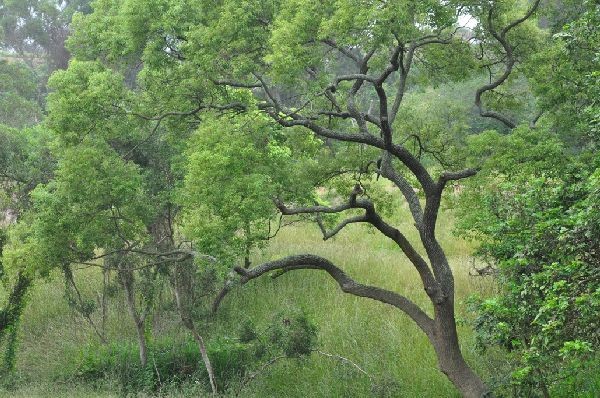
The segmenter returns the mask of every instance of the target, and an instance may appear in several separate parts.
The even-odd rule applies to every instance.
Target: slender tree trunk
[[[440,369],[448,378],[465,398],[479,398],[491,396],[489,390],[478,375],[474,372],[466,362],[461,352],[456,327],[453,302],[449,299],[440,304],[435,306],[435,316],[433,330],[430,339],[436,353],[438,364]]]
[[[144,324],[144,320],[138,316],[135,305],[134,301],[129,298],[134,296],[126,292],[128,306],[130,314],[133,318],[136,329],[137,337],[138,341],[140,362],[143,368],[147,365],[147,346],[145,332]]]
[[[198,345],[201,355],[203,361],[208,374],[211,387],[213,394],[217,394],[218,390],[217,388],[216,379],[213,368],[208,355],[202,336],[196,331],[195,327],[192,327],[190,330],[192,334]]]
[[[103,267],[103,281],[101,301],[101,326],[102,334],[106,336],[106,331],[107,309],[107,286],[110,280],[109,269]]]
[[[147,346],[144,325],[145,317],[139,315],[136,306],[135,299],[135,295],[133,287],[133,276],[130,270],[119,270],[125,294],[126,302],[129,312],[135,324],[137,334],[139,349],[139,356],[142,367],[145,367],[147,363]]]
[[[8,334],[7,338],[5,351],[4,355],[3,372],[10,373],[15,370],[16,360],[16,353],[18,346],[18,334],[20,317],[11,325],[8,329]]]
[[[190,315],[187,301],[182,290],[186,290],[181,285],[180,276],[181,267],[177,266],[175,269],[172,281],[173,283],[173,289],[176,301],[176,304],[183,324],[191,333],[194,339],[198,345],[201,356],[206,369],[213,394],[217,395],[218,391],[216,377],[202,337],[197,331],[194,323]]]
[[[80,291],[76,284],[73,273],[70,267],[67,265],[63,267],[63,272],[66,280],[66,284],[67,294],[69,294],[68,290],[70,286],[73,290],[74,294],[73,301],[74,309],[81,314],[83,318],[87,321],[98,337],[100,341],[104,345],[108,343],[103,330],[98,328],[96,324],[92,318],[91,314],[86,311],[84,307],[84,301]]]
[[[137,338],[138,338],[139,352],[140,362],[143,368],[147,365],[147,350],[146,337],[144,331],[144,326],[142,321],[140,326],[140,324],[136,322]]]

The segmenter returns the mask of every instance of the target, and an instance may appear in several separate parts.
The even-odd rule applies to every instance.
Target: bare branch
[[[488,29],[491,34],[500,44],[504,50],[506,59],[504,72],[496,79],[476,90],[475,97],[475,104],[479,110],[480,116],[492,118],[501,122],[507,127],[511,129],[516,128],[516,123],[506,116],[498,112],[490,110],[486,110],[483,106],[481,97],[485,92],[493,90],[506,81],[512,72],[516,59],[513,52],[514,47],[507,41],[506,34],[511,30],[531,17],[540,4],[541,0],[535,0],[530,9],[526,12],[524,16],[510,23],[499,32],[494,28],[493,21],[493,12],[495,8],[491,7],[488,12],[487,21]]]
[[[530,9],[526,12],[524,16],[512,22],[508,25],[501,31],[501,35],[504,36],[512,29],[520,24],[524,22],[532,16],[539,6],[541,2],[541,0],[535,0]]]
[[[240,283],[244,284],[251,280],[261,276],[272,271],[283,270],[317,269],[327,272],[338,284],[343,292],[357,296],[369,298],[383,303],[391,305],[401,310],[409,316],[421,329],[425,333],[429,336],[433,333],[433,321],[428,315],[409,299],[397,293],[377,287],[358,283],[347,275],[347,274],[328,260],[322,257],[307,254],[291,256],[278,260],[267,262],[254,268],[248,270],[236,266],[235,271],[241,276]]]
[[[405,236],[397,229],[387,223],[383,219],[375,210],[373,203],[369,200],[357,197],[362,191],[358,184],[353,190],[347,203],[332,207],[324,206],[317,206],[294,208],[290,209],[280,202],[275,203],[282,213],[286,215],[332,213],[337,213],[352,209],[365,209],[365,215],[350,218],[340,224],[332,232],[327,232],[318,217],[317,219],[325,240],[338,233],[347,225],[351,223],[364,222],[368,222],[376,228],[383,234],[390,239],[394,241],[411,262],[416,269],[420,276],[425,290],[429,297],[436,303],[442,302],[446,298],[442,293],[439,284],[435,279],[427,263],[415,249]]]
[[[392,165],[391,158],[388,152],[384,151],[380,169],[381,175],[394,183],[400,190],[407,201],[409,208],[417,226],[419,227],[422,222],[423,212],[419,199],[412,186],[403,176],[396,172],[396,171]]]
[[[389,116],[390,124],[394,122],[405,93],[407,78],[411,68],[415,52],[418,48],[431,44],[449,44],[457,30],[456,30],[446,38],[442,38],[437,35],[431,35],[425,36],[412,42],[407,51],[404,57],[404,47],[402,47],[402,53],[400,54],[399,63],[395,69],[400,71],[400,74],[397,91]]]
[[[357,205],[357,196],[363,192],[361,187],[356,184],[351,193],[347,203],[337,206],[332,207],[324,206],[316,206],[292,208],[288,208],[284,203],[277,199],[274,202],[282,214],[287,215],[307,214],[314,213],[338,213],[353,208],[363,208],[367,205]],[[361,201],[361,204],[366,202],[368,201]]]
[[[540,110],[534,117],[531,121],[529,125],[530,128],[533,129],[535,128],[539,119],[543,116],[544,112],[544,110]]]
[[[212,305],[212,313],[214,314],[217,312],[220,305],[222,301],[231,290],[235,287],[236,283],[236,281],[231,277],[225,281],[225,282],[222,289],[220,290],[218,294],[215,298]]]
[[[222,80],[212,80],[213,84],[233,87],[240,88],[260,88],[262,84],[258,83],[247,83],[234,81]]]
[[[251,373],[248,373],[242,380],[235,395],[236,397],[240,395],[243,389],[253,380],[258,376],[262,374],[265,370],[280,360],[288,358],[286,355],[280,355],[272,358],[267,361],[257,370]]]
[[[334,40],[330,39],[325,39],[321,41],[327,45],[337,50],[342,54],[353,61],[357,64],[361,64],[363,62],[362,61],[359,56],[355,54],[350,50],[337,44]]]
[[[92,328],[100,340],[102,344],[107,344],[108,342],[103,332],[102,333],[93,320],[90,313],[84,309],[84,301],[74,279],[73,273],[68,265],[63,266],[63,271],[67,284],[72,287],[76,295],[77,305],[79,305],[79,309],[78,312],[85,318]]]
[[[164,119],[168,117],[178,116],[182,117],[195,115],[205,109],[211,109],[220,111],[233,110],[242,110],[246,109],[246,105],[239,102],[234,102],[229,104],[221,105],[200,104],[195,108],[189,111],[181,112],[167,112],[157,116],[149,116],[127,110],[113,103],[113,106],[128,115],[135,116],[148,121],[156,121],[156,122],[150,133],[141,141],[135,145],[124,155],[124,159],[129,159],[129,158],[137,148],[149,141],[153,137],[154,137]]]
[[[173,116],[189,116],[197,113],[205,107],[201,104],[195,108],[189,111],[180,112],[178,111],[170,111],[157,116],[149,116],[138,113],[137,112],[129,111],[120,106],[116,104],[113,104],[113,108],[114,107],[120,110],[127,115],[135,116],[145,120],[152,121],[157,121],[159,122],[168,117]]]
[[[441,191],[446,184],[446,183],[450,181],[463,179],[468,178],[477,174],[478,169],[469,168],[471,169],[466,169],[461,171],[453,172],[447,171],[441,174],[438,181],[438,186]]]
[[[336,354],[327,353],[320,350],[313,350],[313,352],[317,352],[319,354],[329,358],[338,360],[353,367],[361,373],[368,377],[371,382],[373,382],[373,376],[368,373],[359,366],[359,365],[347,358]]]
[[[348,218],[343,221],[330,231],[327,231],[322,223],[319,218],[318,221],[319,225],[323,234],[323,240],[325,241],[333,237],[339,233],[343,228],[350,224],[354,223],[369,222],[368,216],[364,215],[361,215]]]

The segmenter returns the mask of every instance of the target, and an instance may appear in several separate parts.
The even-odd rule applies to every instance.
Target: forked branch
[[[385,236],[395,242],[398,246],[411,262],[419,274],[425,290],[428,295],[434,302],[439,303],[447,298],[443,295],[439,284],[435,279],[427,263],[401,231],[389,224],[376,212],[374,204],[370,200],[356,197],[362,192],[361,188],[357,184],[351,193],[348,202],[333,207],[323,206],[300,207],[296,208],[289,208],[280,202],[276,202],[277,208],[285,215],[317,214],[317,220],[326,240],[338,233],[346,226],[352,223],[364,222],[369,223]],[[331,231],[327,231],[319,220],[319,215],[323,213],[329,214],[336,213],[340,213],[350,209],[364,209],[365,213],[355,217],[351,217],[343,221]]]

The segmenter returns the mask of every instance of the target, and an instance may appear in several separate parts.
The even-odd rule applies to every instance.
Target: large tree
[[[403,3],[361,4],[359,10],[346,3],[318,4],[303,2],[299,4],[283,4],[271,21],[262,22],[272,29],[261,29],[261,21],[250,21],[246,35],[268,35],[263,39],[254,36],[240,52],[247,58],[238,63],[250,70],[246,80],[238,79],[245,71],[231,71],[232,65],[214,78],[216,83],[235,87],[252,86],[259,101],[259,107],[285,128],[304,127],[325,140],[361,145],[367,151],[373,148],[372,159],[379,174],[393,183],[406,201],[426,254],[422,255],[402,231],[383,217],[359,180],[346,199],[334,206],[291,204],[276,196],[275,202],[282,215],[316,215],[325,240],[331,238],[353,222],[369,224],[397,244],[400,251],[411,261],[419,275],[433,308],[433,316],[399,293],[357,282],[325,258],[308,254],[292,256],[263,264],[249,270],[237,268],[243,283],[275,270],[317,269],[326,271],[346,293],[376,300],[396,307],[408,315],[429,338],[435,350],[440,368],[464,396],[480,397],[487,392],[486,386],[463,359],[456,330],[453,274],[436,235],[436,225],[444,188],[450,182],[475,175],[476,169],[448,170],[435,172],[422,154],[436,155],[423,138],[429,131],[402,130],[397,119],[404,96],[408,94],[412,76],[452,72],[453,62],[462,63],[460,56],[469,51],[466,41],[456,35],[460,8],[444,7],[437,2],[418,2],[410,12]],[[473,16],[481,16],[477,37],[487,53],[489,44],[501,55],[494,62],[503,66],[499,73],[492,69],[490,82],[476,90],[475,103],[481,116],[496,119],[510,129],[518,124],[508,116],[486,107],[484,101],[485,94],[501,85],[510,76],[517,61],[516,47],[512,40],[518,40],[518,27],[531,16],[538,3],[516,17],[501,13],[508,4],[495,3],[466,9]],[[320,220],[321,214],[352,213],[328,230]],[[264,40],[270,45],[261,59],[254,58],[251,50]],[[232,18],[235,11],[225,6],[220,18]],[[405,144],[410,138],[417,142],[417,151],[410,151]],[[428,71],[429,57],[442,66]],[[213,28],[230,25],[221,19]],[[216,40],[226,37],[228,32],[222,32]],[[236,52],[227,56],[237,59]],[[362,165],[368,170],[368,161]]]
[[[317,269],[326,271],[345,292],[391,305],[406,313],[428,337],[437,355],[439,367],[465,397],[480,397],[489,390],[463,359],[458,340],[455,316],[454,281],[450,266],[435,231],[445,186],[476,174],[476,168],[465,168],[456,144],[443,128],[406,123],[410,115],[402,106],[414,91],[475,75],[487,81],[473,92],[475,112],[508,131],[520,123],[518,112],[503,113],[491,106],[503,107],[511,102],[510,92],[499,90],[504,83],[512,83],[518,63],[535,50],[537,30],[529,21],[541,1],[418,1],[406,0],[380,1],[356,0],[326,1],[298,0],[289,1],[115,0],[98,0],[89,16],[76,15],[69,49],[81,60],[93,60],[127,75],[126,82],[139,99],[131,103],[105,97],[100,106],[89,105],[95,113],[79,113],[90,127],[89,131],[76,124],[66,137],[70,140],[96,131],[95,118],[102,124],[123,116],[157,122],[146,140],[172,140],[177,133],[177,124],[168,126],[169,121],[203,126],[190,143],[186,181],[178,201],[184,207],[181,221],[200,251],[220,251],[229,260],[271,235],[270,220],[275,209],[283,216],[314,218],[323,231],[323,239],[330,239],[350,224],[366,223],[394,242],[418,272],[432,309],[421,308],[403,294],[357,282],[325,258],[303,253],[249,268],[236,268],[243,283],[275,270]],[[387,179],[406,202],[420,241],[413,242],[389,220],[389,193],[377,183],[379,176]],[[118,137],[109,137],[108,145],[127,155],[127,150],[117,148]],[[456,137],[462,132],[449,121]],[[487,70],[483,77],[478,66]]]

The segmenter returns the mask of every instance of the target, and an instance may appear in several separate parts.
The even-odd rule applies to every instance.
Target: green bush
[[[120,388],[122,394],[142,392],[154,392],[166,387],[171,387],[187,383],[202,384],[209,392],[208,377],[196,343],[192,341],[176,342],[169,339],[151,342],[148,347],[148,363],[146,367],[142,367],[139,360],[138,347],[135,343],[119,342],[104,346],[90,346],[81,352],[75,377],[86,382],[100,382],[109,379],[115,381]],[[236,341],[225,338],[221,338],[208,342],[207,349],[220,389],[224,390],[234,380],[244,373],[252,360],[252,356],[248,347]]]

